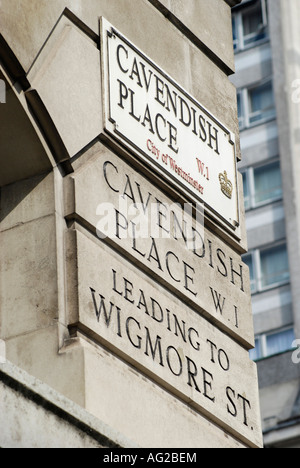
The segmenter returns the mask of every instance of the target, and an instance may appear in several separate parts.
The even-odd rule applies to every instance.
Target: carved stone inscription
[[[247,266],[242,263],[240,256],[204,228],[201,222],[195,222],[189,212],[178,206],[126,163],[111,153],[99,154],[71,178],[66,186],[66,217],[75,219],[105,241],[117,247],[119,251],[187,303],[232,335],[250,349],[253,345],[253,327],[250,300],[249,274]]]
[[[129,264],[126,260],[121,260],[106,247],[77,231],[68,231],[69,297],[70,310],[69,321],[88,335],[100,342],[156,381],[233,434],[254,446],[261,443],[257,439],[259,420],[258,398],[254,384],[256,380],[256,367],[249,358],[248,353],[229,337],[191,310],[182,302],[173,297],[165,290]]]

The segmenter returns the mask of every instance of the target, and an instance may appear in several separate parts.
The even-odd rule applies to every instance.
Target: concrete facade
[[[235,88],[228,77],[234,70],[231,29],[231,7],[238,2],[219,0],[190,0],[189,6],[178,0],[103,0],[5,1],[1,3],[0,36],[0,77],[6,88],[6,103],[0,106],[0,121],[5,137],[0,140],[1,190],[0,338],[5,350],[3,374],[9,374],[11,364],[52,388],[54,400],[60,395],[73,402],[77,420],[82,419],[81,430],[87,426],[87,411],[92,417],[93,441],[78,432],[77,425],[68,427],[63,441],[65,423],[33,406],[21,389],[20,407],[32,417],[32,426],[41,418],[51,418],[50,431],[58,425],[64,445],[94,446],[103,427],[103,446],[115,444],[127,447],[261,447],[261,435],[256,366],[248,357],[248,350],[254,345],[248,268],[240,258],[246,250],[245,224],[242,207],[237,234],[205,212],[204,231],[201,235],[193,212],[182,224],[178,222],[184,203],[191,201],[184,191],[160,175],[118,141],[104,131],[102,54],[99,27],[101,15],[204,107],[229,130],[236,142],[236,159],[240,157]],[[120,199],[140,200],[144,215],[154,203],[159,236],[143,238],[141,243],[127,232],[135,223],[127,221],[119,205]],[[113,208],[114,234],[101,239],[98,227],[98,205],[108,202]],[[28,434],[16,439],[9,424],[2,445],[24,446],[30,443]],[[202,240],[201,245],[186,246],[185,227]],[[46,432],[40,440],[31,440],[34,446],[55,445],[56,441]],[[14,402],[18,396],[8,388],[6,402]],[[238,195],[242,199],[241,175],[237,175]],[[176,202],[180,214],[166,210]],[[215,29],[215,11],[223,18]],[[174,223],[167,228],[167,213]],[[144,122],[151,123],[149,115],[145,113]],[[8,418],[9,404],[3,415]],[[160,92],[157,78],[157,101]],[[78,406],[84,409],[81,417]]]
[[[73,402],[67,399],[49,387],[15,366],[8,361],[0,365],[1,395],[1,416],[2,420],[0,442],[1,448],[117,448],[125,446],[129,448],[136,448],[132,442],[126,439],[120,434],[114,432]]]

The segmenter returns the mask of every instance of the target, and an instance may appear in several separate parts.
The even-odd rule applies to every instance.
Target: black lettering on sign
[[[133,204],[141,208],[143,214],[155,214],[156,225],[167,235],[183,245],[194,254],[196,261],[200,263],[203,260],[223,278],[240,290],[245,293],[243,264],[231,257],[228,257],[224,251],[207,238],[204,240],[202,234],[193,226],[193,222],[190,223],[179,215],[180,211],[170,209],[169,205],[156,198],[147,190],[143,191],[143,186],[110,161],[104,161],[103,166],[103,174],[105,182],[112,192],[121,194],[122,198],[127,199]],[[138,235],[138,225],[115,207],[115,228],[114,235],[119,240],[131,238],[133,251],[157,266],[159,270],[163,272],[164,262],[170,276],[175,282],[184,283],[184,288],[193,295],[198,296],[193,286],[196,265],[191,265],[183,261],[178,253],[169,252],[161,254],[161,246],[159,240],[149,237],[150,248],[145,246],[145,242],[142,243]],[[223,307],[223,298],[218,298],[219,294],[217,291],[212,291],[215,306],[220,313]],[[180,279],[177,272],[178,263],[183,264],[184,272],[184,278]],[[159,155],[159,150],[155,148],[155,154]]]
[[[203,336],[194,328],[189,326],[188,320],[183,320],[162,305],[154,297],[148,296],[131,281],[112,268],[112,289],[114,299],[107,298],[90,287],[92,298],[90,305],[91,311],[101,328],[99,336],[104,340],[106,346],[112,345],[130,358],[137,362],[137,367],[144,366],[152,372],[156,374],[154,363],[159,364],[157,369],[164,368],[168,374],[182,380],[189,388],[194,390],[201,400],[208,401],[210,405],[221,401],[220,392],[224,397],[223,411],[228,414],[240,424],[254,430],[250,423],[252,406],[243,389],[236,390],[234,384],[228,385],[228,378],[223,384],[219,376],[218,367],[225,373],[233,371],[228,352],[213,341]],[[222,311],[224,306],[225,299],[216,291],[211,288],[216,309]],[[169,335],[163,335],[163,328],[172,333],[181,344],[171,345],[168,339]],[[193,353],[192,358],[182,344],[187,344],[190,351],[195,350],[198,354]],[[133,348],[140,353],[137,357],[130,354]],[[124,306],[122,310],[114,301],[121,301]],[[152,330],[151,322],[162,331]],[[167,376],[162,378],[158,370],[157,375],[170,383]],[[208,355],[208,361],[205,366],[203,357]],[[135,318],[134,308],[139,316]],[[208,345],[208,354],[204,351]],[[144,322],[143,316],[147,321],[147,326]],[[132,313],[128,310],[130,306]]]
[[[90,288],[92,295],[97,319],[98,323],[100,320],[102,309],[104,316],[106,325],[109,327],[112,315],[112,312],[114,305],[111,301],[110,304],[110,311],[108,315],[105,304],[105,297],[104,297],[100,294],[99,293],[100,299],[100,306],[97,305],[97,302],[95,296],[96,291],[91,288]]]
[[[230,363],[229,358],[226,352],[222,348],[218,349],[217,345],[211,341],[212,340],[207,339],[207,343],[209,343],[211,348],[211,362],[216,363],[216,361],[217,361],[219,365],[225,372],[229,371],[230,367]]]
[[[217,291],[210,287],[216,311],[218,312],[219,311],[222,316],[223,312],[224,306],[225,304],[226,298],[221,296],[221,294],[217,292]]]
[[[244,425],[248,426],[249,420],[248,422],[249,417],[248,412],[251,408],[250,401],[245,397],[239,394],[229,386],[226,389],[226,395],[229,403],[227,403],[227,412],[232,416],[236,418],[240,416],[241,420],[242,420]],[[253,430],[253,427],[250,428]]]

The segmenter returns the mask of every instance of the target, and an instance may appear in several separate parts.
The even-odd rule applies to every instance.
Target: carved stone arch
[[[38,175],[51,172],[54,166],[58,164],[62,166],[65,172],[71,172],[70,157],[57,131],[53,122],[37,92],[32,90],[24,70],[2,35],[0,35],[0,129],[1,133],[0,144],[0,187]],[[39,117],[35,113],[38,103],[40,111]]]
[[[20,85],[16,84],[14,85],[2,67],[0,67],[0,79],[5,84],[6,94],[5,103],[0,104],[0,130],[1,134],[0,141],[0,187],[37,175],[50,172],[52,170],[54,161],[51,161],[51,155],[44,142],[30,114],[24,95],[20,89]]]
[[[7,95],[8,103],[0,106],[0,127],[5,135],[0,142],[0,163],[1,167],[0,186],[48,170],[58,164],[63,175],[73,172],[72,160],[103,133],[102,118],[101,69],[100,67],[99,37],[86,26],[69,10],[65,8],[27,71],[23,67],[4,37],[0,33],[0,79],[4,79],[8,90]],[[19,156],[21,145],[23,149],[23,158]]]

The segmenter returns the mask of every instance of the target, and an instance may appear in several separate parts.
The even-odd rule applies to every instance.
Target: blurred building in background
[[[243,175],[249,253],[244,258],[250,270],[256,340],[256,346],[251,355],[258,365],[262,419],[266,447],[300,447],[300,366],[294,340],[300,337],[300,260],[299,256],[300,248],[300,96],[300,0],[245,0],[233,9],[233,30],[236,61],[236,74],[232,80],[237,87],[242,157],[241,168]]]

